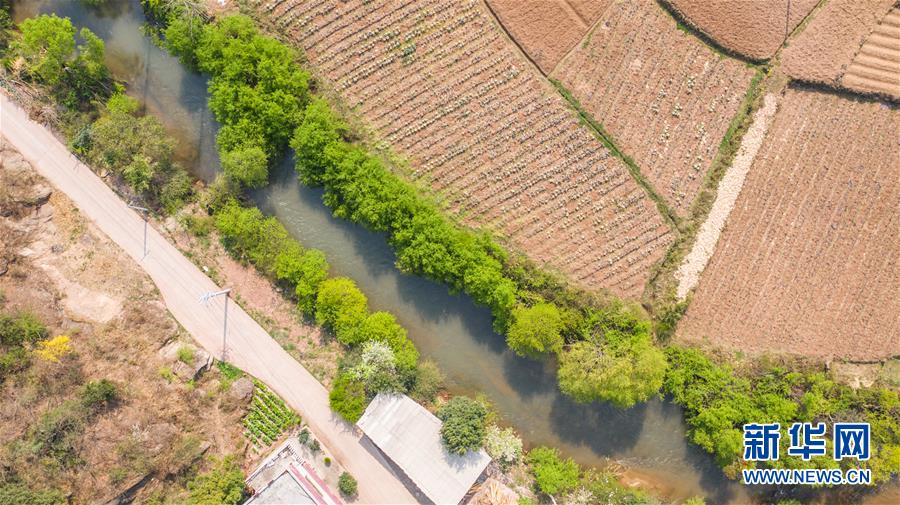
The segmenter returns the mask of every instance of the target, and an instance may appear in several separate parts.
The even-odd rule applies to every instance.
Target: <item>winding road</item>
[[[16,147],[41,175],[70,198],[85,216],[91,220],[143,268],[156,284],[170,312],[198,343],[215,356],[222,356],[223,297],[217,297],[204,304],[197,299],[204,293],[221,289],[153,228],[149,228],[147,257],[143,253],[143,219],[132,210],[87,166],[79,162],[47,128],[29,119],[27,113],[0,91],[0,134]],[[345,469],[355,476],[359,484],[358,502],[390,504],[415,503],[415,498],[388,466],[371,443],[362,439],[359,430],[332,413],[328,404],[328,392],[309,372],[279,346],[261,326],[233,302],[228,313],[227,357],[229,361],[265,383],[301,415],[315,435]]]

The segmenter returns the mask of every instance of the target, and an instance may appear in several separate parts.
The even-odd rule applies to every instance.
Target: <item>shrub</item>
[[[189,495],[187,505],[236,505],[244,500],[245,492],[244,475],[234,457],[228,456],[221,459],[214,459],[212,468],[208,471],[197,476],[188,483]]]
[[[170,214],[174,214],[187,203],[192,193],[192,180],[186,171],[177,167],[173,167],[167,181],[163,184],[159,193],[159,201],[166,213]]]
[[[29,368],[31,365],[30,353],[25,349],[21,347],[16,347],[5,353],[0,353],[0,382],[9,375],[23,371]]]
[[[330,467],[332,461],[330,457],[325,457],[324,459],[324,463],[326,467]]]
[[[321,450],[321,447],[320,442],[316,439],[312,439],[308,445],[308,446],[313,453],[316,454]]]
[[[367,316],[367,299],[352,280],[342,277],[338,277],[325,280],[320,285],[316,303],[316,322],[334,331],[339,341],[343,343],[353,342],[354,336],[354,331]]]
[[[88,413],[84,409],[79,401],[72,400],[65,402],[43,414],[36,423],[29,428],[28,434],[32,451],[40,458],[47,458],[64,468],[72,468],[77,462],[77,449],[80,444],[80,439]]]
[[[214,213],[221,209],[227,204],[235,199],[238,194],[239,190],[234,181],[222,174],[218,174],[212,183],[206,186],[199,198],[200,204],[207,212]]]
[[[522,455],[523,443],[521,439],[516,435],[512,428],[501,429],[495,425],[491,425],[487,427],[485,437],[485,448],[489,455],[496,460],[502,465],[510,465],[518,461]]]
[[[8,346],[19,346],[28,343],[33,343],[47,338],[49,334],[45,326],[32,314],[25,312],[16,316],[0,315],[0,344]]]
[[[298,440],[301,444],[306,445],[310,439],[310,433],[308,429],[307,428],[303,428],[298,435]]]
[[[368,315],[354,330],[345,332],[345,343],[352,345],[372,341],[381,342],[389,346],[393,352],[396,359],[396,367],[404,373],[410,373],[415,369],[419,355],[413,343],[408,339],[406,330],[398,324],[394,316],[387,312],[380,311]]]
[[[462,455],[469,451],[480,447],[485,437],[485,422],[487,415],[487,410],[483,404],[473,399],[463,396],[455,396],[437,411],[437,415],[443,422],[441,429],[442,439],[449,452]]]
[[[363,346],[359,362],[353,366],[348,368],[346,373],[352,376],[354,380],[364,384],[369,397],[379,392],[403,390],[396,368],[396,359],[392,350],[387,344],[377,341],[370,341]]]
[[[341,374],[335,381],[329,395],[329,402],[331,409],[339,414],[346,420],[353,423],[359,420],[365,409],[367,402],[366,392],[363,384],[346,374]]]
[[[338,482],[338,486],[341,493],[348,498],[352,498],[356,496],[358,485],[356,479],[349,473],[345,471],[340,476]]]
[[[45,361],[59,363],[62,357],[72,352],[69,336],[63,335],[59,335],[50,339],[40,341],[37,348],[34,352],[34,354]]]
[[[557,353],[561,351],[563,343],[563,339],[561,335],[562,321],[559,310],[555,305],[546,303],[539,303],[529,308],[518,307],[512,311],[512,323],[507,334],[507,342],[510,348],[519,355],[525,357],[538,357],[545,353]]]
[[[226,175],[242,185],[252,188],[264,186],[268,180],[268,161],[265,153],[262,148],[255,146],[240,148],[228,151],[222,153],[221,162],[223,170]]]
[[[527,456],[527,462],[535,479],[535,483],[540,491],[552,496],[567,492],[575,488],[579,481],[579,467],[571,458],[561,459],[557,449],[542,446],[532,449]]]
[[[84,386],[81,392],[80,397],[82,405],[92,411],[99,411],[111,405],[118,399],[119,393],[116,384],[106,379],[102,379],[97,381],[91,381]]]
[[[445,379],[442,373],[435,362],[430,360],[425,360],[418,366],[414,383],[411,389],[410,395],[417,401],[424,403],[429,403],[433,402]]]
[[[11,483],[0,484],[0,503],[7,505],[63,505],[67,502],[64,496],[61,492],[54,490],[46,490],[38,491],[29,489],[23,485]]]

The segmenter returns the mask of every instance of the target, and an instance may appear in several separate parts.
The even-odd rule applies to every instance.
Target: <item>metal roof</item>
[[[430,500],[437,504],[458,504],[491,461],[485,450],[471,451],[462,456],[449,453],[443,445],[440,434],[441,421],[427,410],[405,395],[379,394],[370,404],[357,424],[376,446],[400,468]]]

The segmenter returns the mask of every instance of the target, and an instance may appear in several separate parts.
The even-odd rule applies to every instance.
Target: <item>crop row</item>
[[[448,207],[472,224],[487,225],[539,263],[550,264],[587,289],[608,288],[621,295],[640,295],[651,265],[660,258],[673,237],[652,202],[630,176],[626,167],[577,121],[566,101],[517,53],[479,2],[437,2],[424,9],[416,2],[403,1],[381,2],[291,0],[257,3],[306,51],[311,63],[387,142],[410,160],[410,174],[445,195]]]
[[[256,386],[248,414],[244,417],[245,436],[258,447],[267,446],[274,442],[280,434],[300,423],[300,417],[287,406],[284,401],[268,389],[263,383],[256,381]]]

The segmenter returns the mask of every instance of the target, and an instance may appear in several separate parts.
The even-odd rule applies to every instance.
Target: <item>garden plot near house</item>
[[[792,87],[787,90],[763,144],[757,154],[711,260],[701,278],[691,304],[677,331],[680,341],[708,340],[713,344],[754,353],[769,351],[859,360],[879,359],[900,354],[900,276],[897,260],[900,248],[900,191],[896,158],[900,110],[885,103],[848,98],[840,94]]]
[[[605,127],[623,152],[634,159],[642,173],[678,214],[685,215],[698,192],[726,131],[748,89],[754,70],[735,60],[721,56],[691,35],[678,29],[673,18],[656,3],[637,0],[625,0],[609,7],[584,42],[567,55],[551,75],[564,85],[593,117]]]
[[[578,120],[566,102],[515,49],[482,3],[449,1],[435,3],[290,0],[256,1],[256,5],[305,51],[312,65],[387,143],[410,160],[411,174],[442,193],[448,206],[470,224],[490,226],[539,263],[549,264],[586,289],[608,288],[621,296],[640,296],[651,269],[674,238],[656,208],[619,159],[615,158]]]
[[[551,72],[564,55],[583,38],[591,26],[613,0],[592,1],[588,0],[551,0],[531,1],[511,0],[486,0],[489,6],[512,37],[546,74]]]
[[[897,73],[900,49],[900,20],[894,6],[894,0],[830,0],[813,18],[809,25],[784,49],[782,57],[782,67],[789,76],[802,81],[833,86],[841,86],[857,91],[878,93],[900,98],[897,88],[900,77]]]
[[[688,23],[709,37],[722,47],[753,60],[763,60],[772,57],[782,44],[789,33],[795,29],[812,10],[818,4],[819,0],[675,0],[663,0]]]

